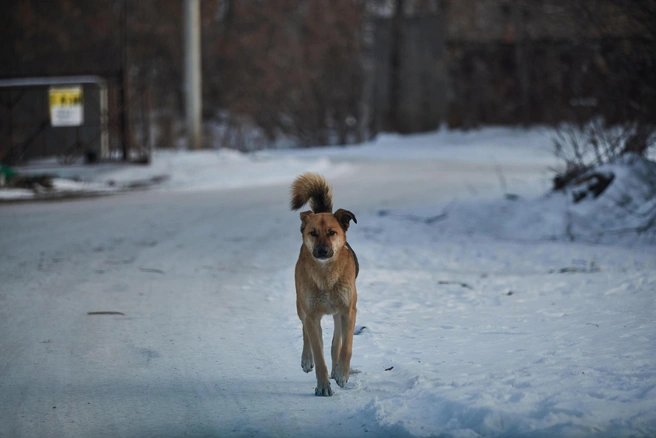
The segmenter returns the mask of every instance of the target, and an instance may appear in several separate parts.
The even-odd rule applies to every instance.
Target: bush
[[[656,129],[655,125],[639,122],[628,122],[618,125],[606,125],[603,120],[598,119],[582,126],[578,126],[571,124],[562,125],[556,130],[552,140],[556,157],[564,162],[565,166],[564,171],[558,172],[553,179],[554,190],[561,190],[573,184],[579,184],[582,179],[589,179],[590,172],[596,167],[613,161],[617,158],[629,153],[644,157],[646,157],[649,149],[656,145]]]

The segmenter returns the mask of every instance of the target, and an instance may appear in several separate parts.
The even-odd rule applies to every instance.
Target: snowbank
[[[414,211],[385,211],[374,217],[360,218],[349,239],[362,264],[359,281],[358,324],[365,327],[354,343],[354,368],[364,370],[352,384],[354,389],[379,394],[361,411],[362,418],[374,418],[381,426],[397,426],[413,436],[481,437],[486,436],[647,436],[656,435],[656,364],[653,295],[656,290],[656,258],[652,246],[644,245],[632,248],[550,240],[549,229],[557,220],[532,223],[541,201],[504,201],[476,210],[473,205],[448,209],[446,217],[440,216],[442,209],[425,210],[425,217]],[[536,208],[527,212],[524,203]]]
[[[582,241],[592,243],[622,243],[626,245],[636,243],[656,244],[656,163],[637,156],[628,155],[594,170],[614,175],[614,179],[607,189],[597,198],[589,196],[578,202],[574,202],[572,192],[579,189],[571,188],[561,192],[549,192],[537,197],[490,200],[462,200],[438,208],[434,206],[395,214],[413,215],[419,220],[444,215],[437,226],[443,233],[493,237],[506,240],[517,241],[551,240]]]

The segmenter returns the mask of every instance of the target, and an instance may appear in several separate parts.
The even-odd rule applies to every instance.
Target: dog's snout
[[[313,252],[314,257],[317,258],[322,259],[326,259],[332,257],[333,253],[332,249],[324,246],[316,246]]]

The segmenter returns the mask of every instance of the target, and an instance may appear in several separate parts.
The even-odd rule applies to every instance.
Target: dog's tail
[[[322,212],[332,213],[332,190],[325,179],[320,175],[313,173],[304,173],[297,178],[293,183],[291,187],[291,210],[297,210],[301,208],[309,202],[311,210],[315,213],[324,213]]]

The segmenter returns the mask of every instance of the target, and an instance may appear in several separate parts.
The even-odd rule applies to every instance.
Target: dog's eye
[[[328,233],[329,236],[333,236],[337,234],[334,230],[329,230]]]
[[[309,235],[313,237],[317,237],[318,235],[318,233],[314,230],[313,230],[309,232]]]

